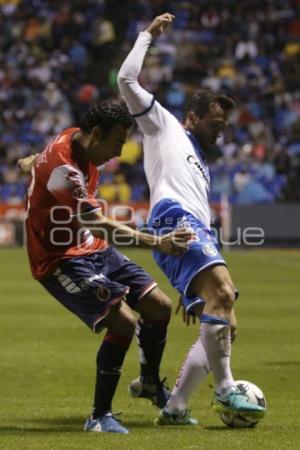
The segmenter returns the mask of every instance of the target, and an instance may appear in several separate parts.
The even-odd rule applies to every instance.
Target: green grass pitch
[[[213,393],[211,377],[197,390],[190,403],[194,416],[199,419],[200,425],[194,428],[184,427],[157,427],[152,423],[157,411],[148,401],[130,399],[126,386],[138,373],[138,354],[135,341],[129,351],[114,403],[114,411],[122,411],[123,424],[131,431],[128,436],[83,433],[82,428],[91,406],[95,372],[95,356],[101,337],[94,335],[77,319],[50,297],[30,275],[25,251],[21,249],[0,250],[0,343],[1,353],[0,388],[0,449],[15,450],[72,450],[116,449],[139,450],[172,450],[176,449],[231,450],[280,450],[300,449],[300,266],[300,252],[283,250],[233,251],[226,255],[234,280],[241,293],[236,308],[239,321],[239,335],[233,349],[232,367],[236,379],[248,379],[262,388],[266,396],[268,407],[267,416],[254,430],[228,430],[211,411],[210,402]],[[197,335],[198,326],[185,327],[179,317],[173,315],[161,374],[167,376],[170,384],[174,383],[186,351]],[[126,254],[151,272],[161,286],[176,302],[177,296],[153,262],[149,252],[125,250]]]

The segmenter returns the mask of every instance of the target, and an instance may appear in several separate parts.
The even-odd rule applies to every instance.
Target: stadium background
[[[22,242],[23,201],[28,180],[16,168],[17,158],[39,150],[62,128],[78,123],[90,104],[98,99],[116,97],[116,73],[137,34],[157,14],[169,10],[177,16],[171,32],[159,39],[147,58],[141,81],[167,107],[181,119],[185,98],[200,85],[226,92],[237,100],[237,107],[227,131],[211,161],[213,183],[212,200],[217,212],[231,218],[231,235],[238,226],[262,226],[271,244],[298,245],[300,241],[299,175],[300,147],[300,0],[221,1],[105,0],[60,1],[24,0],[0,0],[0,246],[12,246]],[[114,411],[123,410],[122,420],[131,433],[126,437],[84,434],[82,428],[91,405],[95,367],[94,363],[99,339],[49,296],[31,277],[25,248],[0,248],[0,450],[70,450],[94,449],[161,450],[170,449],[196,450],[299,450],[299,387],[300,297],[299,284],[300,252],[292,249],[243,248],[238,251],[224,252],[236,285],[241,294],[236,306],[239,323],[239,335],[234,345],[232,363],[236,379],[247,379],[259,385],[267,397],[268,413],[257,429],[241,431],[227,429],[211,411],[210,403],[213,392],[211,376],[193,395],[189,405],[201,424],[196,428],[154,427],[153,420],[158,412],[145,401],[135,401],[128,396],[127,385],[138,373],[138,350],[134,341],[129,351],[114,403]],[[131,202],[138,205],[137,223],[146,215],[148,194],[143,172],[141,137],[136,131],[127,144],[122,158],[109,163],[102,174],[99,194],[110,203]],[[187,350],[198,335],[198,327],[185,327],[179,316],[173,315],[161,372],[172,386]],[[177,295],[153,261],[149,251],[127,249],[125,254],[148,270],[176,305]]]
[[[257,224],[266,229],[270,216],[273,224],[285,218],[277,233],[270,229],[270,242],[295,243],[300,237],[298,225],[292,233],[286,224],[299,222],[299,209],[295,203],[300,201],[300,0],[223,1],[111,0],[76,0],[71,2],[52,0],[2,0],[0,12],[0,214],[2,221],[0,232],[2,246],[22,240],[20,222],[28,178],[22,175],[16,167],[16,159],[34,152],[40,152],[48,141],[60,130],[78,123],[91,104],[99,99],[117,97],[116,75],[122,61],[132,45],[139,31],[144,29],[154,16],[166,11],[174,13],[176,18],[172,31],[161,37],[151,49],[144,66],[141,82],[165,106],[181,120],[186,99],[193,91],[201,86],[233,96],[237,103],[237,107],[230,121],[230,125],[210,158],[212,183],[211,203],[218,206],[223,198],[233,207],[233,220],[235,228],[244,223]],[[102,171],[99,195],[111,204],[124,202],[138,205],[137,224],[146,214],[149,193],[143,170],[142,142],[140,134],[136,130],[126,145],[120,160],[112,160]]]

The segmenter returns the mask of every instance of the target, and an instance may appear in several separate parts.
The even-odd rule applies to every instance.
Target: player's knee
[[[222,282],[219,286],[216,291],[216,300],[219,306],[228,311],[231,311],[233,307],[235,299],[235,291],[234,286],[227,282]]]
[[[126,317],[120,324],[119,332],[123,332],[125,334],[129,336],[133,336],[135,332],[135,330],[137,323],[137,319],[133,316],[129,316],[131,317]]]
[[[128,314],[127,311],[125,315],[124,312],[122,315],[117,318],[119,319],[115,321],[110,325],[109,330],[118,334],[126,336],[131,337],[134,335],[136,326],[137,325],[137,321],[136,317],[132,314]]]
[[[160,289],[156,288],[146,296],[141,303],[138,310],[141,314],[142,317],[146,320],[162,320],[167,321],[170,319],[172,308],[172,303],[169,297],[165,294],[160,290]]]
[[[162,319],[166,319],[166,320],[170,318],[172,309],[172,303],[170,299],[165,294],[163,295],[162,295],[159,302],[158,301],[157,318],[158,320]]]

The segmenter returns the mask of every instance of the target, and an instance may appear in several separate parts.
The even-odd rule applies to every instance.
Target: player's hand
[[[153,21],[148,27],[147,30],[153,37],[157,37],[161,35],[165,30],[173,21],[175,17],[175,16],[169,13],[164,13],[164,14],[157,16]]]
[[[193,234],[191,230],[185,229],[179,229],[158,237],[158,241],[155,247],[162,253],[175,256],[179,256],[185,253],[188,249],[191,239],[193,239]]]
[[[178,299],[178,303],[175,312],[177,315],[182,307],[182,319],[184,323],[188,326],[189,326],[191,322],[194,326],[196,323],[196,317],[187,313],[182,300],[182,296],[180,295]]]
[[[31,155],[26,157],[18,160],[17,163],[17,165],[21,168],[22,172],[26,173],[30,172],[33,166],[38,155],[37,154],[33,154]]]

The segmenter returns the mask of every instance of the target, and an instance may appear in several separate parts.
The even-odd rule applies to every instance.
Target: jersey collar
[[[191,131],[189,130],[190,129],[184,128],[186,134],[190,140],[196,152],[201,158],[205,163],[206,161],[206,157],[204,152],[198,141]]]

